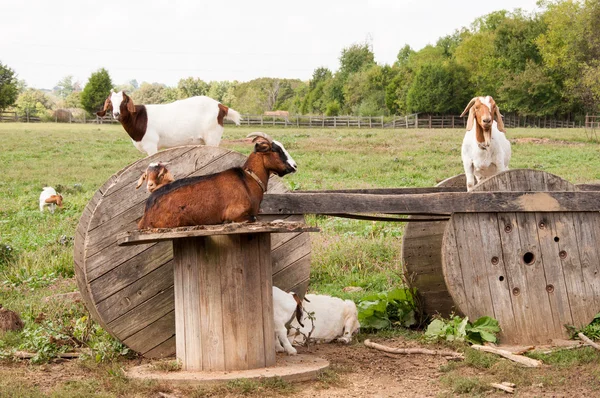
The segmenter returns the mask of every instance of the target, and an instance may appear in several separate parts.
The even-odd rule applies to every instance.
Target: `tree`
[[[143,82],[139,88],[132,95],[133,103],[142,104],[160,104],[173,102],[177,92],[172,91],[176,89],[170,89],[163,84]]]
[[[91,113],[95,112],[101,109],[113,86],[111,79],[107,70],[102,68],[92,74],[89,79],[81,94],[81,104],[85,110]]]
[[[19,115],[23,116],[27,115],[32,116],[38,116],[42,117],[46,115],[46,111],[52,109],[52,102],[44,92],[31,88],[29,88],[19,95],[16,101],[15,106]]]
[[[63,99],[67,98],[75,89],[75,88],[72,75],[67,75],[57,83],[57,96]]]
[[[19,83],[16,77],[14,70],[5,65],[0,62],[0,111],[14,104],[16,100],[19,93]]]
[[[180,79],[177,87],[180,93],[179,96],[181,98],[188,98],[194,96],[206,95],[209,89],[209,85],[205,82],[198,78],[189,77],[185,79]]]

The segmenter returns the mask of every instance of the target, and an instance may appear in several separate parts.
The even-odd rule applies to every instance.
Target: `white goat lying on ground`
[[[55,191],[55,189],[51,187],[44,187],[42,192],[39,198],[39,207],[41,212],[43,213],[44,207],[48,207],[50,212],[54,213],[56,206],[62,207],[62,203],[63,197]]]
[[[306,336],[311,332],[313,319],[311,320],[309,314],[314,318],[314,329],[310,335],[310,339],[318,342],[326,342],[336,341],[348,344],[352,341],[352,336],[359,331],[360,326],[356,304],[351,300],[343,300],[339,298],[323,295],[307,294],[304,300],[302,321],[303,325],[295,320],[292,321],[290,331],[288,336],[293,343],[303,344]]]
[[[467,190],[471,191],[474,187],[477,179],[477,183],[500,172],[507,170],[511,156],[511,145],[505,134],[505,130],[500,111],[494,100],[491,96],[484,97],[474,97],[469,103],[463,112],[461,118],[468,110],[467,131],[463,140],[462,149],[462,159],[467,181]]]

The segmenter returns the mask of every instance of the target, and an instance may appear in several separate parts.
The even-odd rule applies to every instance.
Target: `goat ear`
[[[134,113],[136,112],[135,105],[131,97],[127,96],[124,94],[127,98],[127,109],[130,113]]]
[[[475,113],[474,108],[470,108],[469,111],[469,113],[467,121],[466,130],[469,131],[472,129],[474,122],[475,117]]]
[[[271,145],[265,140],[261,140],[255,143],[255,152],[267,152],[271,150]]]
[[[106,113],[106,112],[112,105],[110,101],[110,94],[105,101],[103,107],[102,111],[96,112],[97,115],[101,117],[104,117]]]
[[[500,113],[499,107],[496,104],[495,109],[495,115],[494,115],[497,122],[497,124],[498,130],[504,133],[506,133],[505,128],[503,121],[502,116]]]
[[[106,115],[106,111],[105,110],[101,110],[103,111],[96,112],[96,115],[100,117],[104,117]]]
[[[144,172],[139,179],[137,183],[136,189],[138,189],[143,183],[146,180],[147,174],[148,173]]]

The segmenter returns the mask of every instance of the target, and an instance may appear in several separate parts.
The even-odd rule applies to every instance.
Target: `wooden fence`
[[[436,115],[414,114],[403,116],[322,116],[298,115],[286,117],[282,116],[252,115],[242,115],[241,126],[277,127],[292,128],[296,127],[321,128],[419,128],[423,129],[456,128],[464,129],[466,125],[466,117],[461,117],[457,115]],[[544,117],[533,117],[508,114],[503,116],[506,128],[524,127],[545,128],[578,128],[600,129],[600,116],[586,116],[585,121],[557,120]],[[118,124],[119,122],[110,116],[89,118],[84,115],[80,117],[76,117],[68,113],[68,117],[61,120],[58,116],[54,117],[49,121],[68,123]],[[17,116],[17,112],[0,112],[0,122],[39,122],[41,118],[30,115]],[[225,119],[226,124],[234,123]]]

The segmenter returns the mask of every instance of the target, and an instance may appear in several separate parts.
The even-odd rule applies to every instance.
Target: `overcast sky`
[[[233,80],[246,81],[260,77],[298,78],[308,80],[316,67],[325,66],[334,71],[339,67],[338,59],[342,49],[354,43],[371,42],[377,63],[393,63],[400,48],[407,44],[418,50],[461,27],[470,25],[474,19],[495,10],[521,8],[527,11],[536,10],[536,0],[408,0],[326,1],[305,0],[292,2],[280,1],[211,1],[103,0],[92,2],[77,0],[16,0],[3,2],[0,8],[0,61],[12,68],[33,88],[51,88],[66,75],[72,75],[84,84],[92,72],[104,66],[109,72],[115,85],[134,79],[176,86],[179,79],[191,76],[206,80]]]

